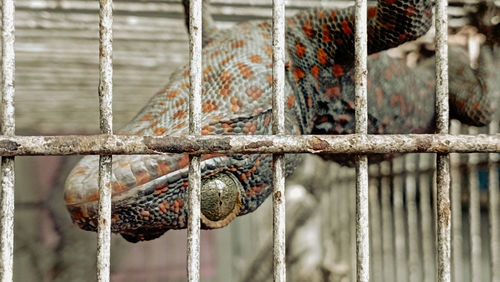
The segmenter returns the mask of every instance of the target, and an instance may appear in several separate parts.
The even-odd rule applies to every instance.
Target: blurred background
[[[76,0],[16,0],[16,134],[24,135],[98,134],[99,130],[98,119],[98,1]],[[16,195],[14,281],[95,281],[96,234],[80,230],[72,224],[63,202],[63,187],[66,176],[79,157],[16,157]],[[303,165],[287,183],[287,281],[352,281],[354,276],[354,171],[309,155]],[[410,156],[371,167],[370,201],[372,265],[372,281],[435,281],[436,273],[434,222],[433,155]],[[153,0],[114,0],[114,128],[118,129],[131,119],[154,93],[164,87],[171,72],[187,61],[187,38],[181,1]],[[470,265],[479,262],[481,269],[481,281],[488,281],[490,271],[490,244],[488,183],[492,176],[498,178],[498,160],[485,154],[455,156],[454,177],[455,204],[461,207],[454,223],[454,281],[471,281]],[[212,231],[202,231],[201,262],[201,281],[272,281],[271,233],[273,220],[269,200],[265,205],[252,214],[238,218],[226,228]],[[115,234],[112,240],[111,281],[186,281],[186,231],[169,231],[154,241],[131,244]],[[271,18],[270,0],[212,0],[216,23],[221,28],[228,28],[240,21]],[[479,14],[476,2],[451,0],[450,5],[450,42],[467,46],[468,35],[477,32],[468,13]],[[407,61],[410,65],[432,52],[432,35],[417,42],[408,44],[390,53]],[[350,1],[288,0],[287,16],[307,7],[320,5],[341,7],[351,5]],[[498,24],[500,15],[489,7],[480,18]],[[471,235],[479,239],[480,253],[472,247]],[[455,124],[456,132],[469,130]],[[480,129],[478,133],[488,133],[487,129]]]

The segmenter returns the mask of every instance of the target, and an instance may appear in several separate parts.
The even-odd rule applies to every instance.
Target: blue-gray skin
[[[301,12],[287,21],[287,58],[285,91],[287,98],[285,114],[287,134],[345,134],[353,131],[353,83],[352,79],[353,45],[353,8],[335,10],[318,8]],[[271,26],[269,21],[243,23],[228,31],[215,32],[203,41],[208,42],[203,51],[203,134],[271,134]],[[112,230],[132,242],[157,238],[170,229],[182,229],[187,227],[187,155],[162,155],[158,156],[114,156]],[[398,62],[381,55],[369,57],[369,99],[370,133],[420,133],[433,131],[434,109],[434,92],[431,73],[422,80],[419,72],[411,71]],[[254,211],[269,195],[272,190],[271,155],[218,155],[207,155],[202,162],[202,228],[210,229],[224,227],[234,218]],[[423,35],[431,24],[431,1],[396,0],[380,0],[377,7],[368,11],[368,50],[372,53],[393,47]],[[188,71],[186,66],[173,73],[167,86],[155,95],[141,111],[120,133],[161,136],[187,134],[187,100],[189,88]],[[84,157],[73,170],[66,183],[65,200],[74,222],[84,229],[95,231],[97,219],[97,156]],[[292,172],[300,158],[296,155],[287,155],[287,175]],[[392,76],[391,83],[385,83],[385,74],[372,68],[385,70],[388,65]],[[484,92],[473,92],[473,99],[484,102]],[[470,110],[465,110],[455,117],[471,116]],[[488,113],[487,106],[481,104],[478,110]],[[486,120],[473,120],[483,124]]]

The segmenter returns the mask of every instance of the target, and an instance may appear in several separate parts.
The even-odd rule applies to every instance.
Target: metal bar
[[[15,52],[14,48],[15,38],[15,26],[14,19],[15,9],[13,0],[2,0],[2,98],[0,112],[0,128],[1,134],[8,135],[15,135],[14,100],[15,90],[14,86],[15,68]],[[0,240],[1,258],[0,281],[5,282],[12,281],[13,277],[13,258],[14,236],[14,186],[15,182],[14,157],[2,157],[0,173],[1,181],[1,205],[0,224],[1,234]]]
[[[420,223],[422,235],[421,239],[422,243],[423,274],[423,280],[421,281],[428,282],[435,281],[435,266],[434,240],[432,224],[432,216],[431,185],[430,185],[432,178],[430,175],[429,169],[433,168],[433,159],[431,154],[419,154],[419,170],[423,172],[419,177],[419,189],[420,203],[421,221]]]
[[[201,135],[201,105],[202,83],[202,0],[191,0],[189,9],[190,49],[190,79],[189,110],[189,132],[190,136],[196,139]],[[200,233],[201,177],[200,154],[196,155],[190,155],[189,169],[188,210],[188,250],[187,261],[188,281],[192,282],[200,280]]]
[[[285,98],[284,89],[285,75],[284,71],[285,67],[285,2],[282,0],[273,0],[273,12],[272,16],[273,36],[273,77],[272,130],[274,135],[281,135],[285,134],[284,119],[284,112]],[[286,272],[285,217],[285,160],[283,154],[273,154],[273,237],[273,281],[286,282]]]
[[[113,35],[112,30],[113,19],[112,8],[113,0],[99,0],[99,86],[98,90],[100,110],[100,134],[112,135],[112,99],[113,85],[112,78],[113,74],[112,55],[112,39]],[[97,280],[101,282],[105,282],[110,280],[111,212],[111,189],[112,159],[112,155],[101,155],[99,158],[99,192],[98,211],[97,258]]]
[[[367,5],[366,0],[355,0],[355,37],[354,41],[355,47],[354,68],[355,66],[355,105],[356,127],[356,133],[366,135],[367,133],[367,121],[368,117],[367,110],[367,91],[366,87],[367,79]],[[363,281],[369,281],[370,276],[369,263],[369,219],[368,186],[368,159],[366,155],[358,155],[356,158],[356,252],[357,256],[356,273],[356,280],[360,282]]]
[[[469,228],[471,244],[470,250],[471,278],[472,281],[481,281],[481,231],[480,225],[481,223],[479,191],[479,187],[477,171],[477,166],[478,158],[477,154],[469,154],[468,157],[469,168],[468,166],[469,182]],[[477,134],[477,130],[473,127],[469,127],[469,134],[473,135]]]
[[[111,154],[115,155],[136,154],[184,153],[199,154],[220,152],[227,153],[347,153],[355,154],[382,153],[410,153],[414,152],[437,153],[446,153],[457,152],[461,153],[478,152],[492,153],[500,152],[500,134],[471,136],[467,135],[433,135],[429,134],[411,135],[371,135],[354,134],[350,135],[328,135],[274,136],[258,135],[192,136],[167,136],[163,137],[112,135],[70,136],[0,136],[0,156],[56,155],[68,155]]]
[[[489,196],[489,219],[490,241],[490,253],[491,257],[490,264],[490,278],[492,282],[496,282],[500,281],[500,220],[499,216],[500,208],[499,181],[498,165],[492,165],[497,162],[498,162],[499,158],[498,154],[489,154],[488,182]],[[489,127],[489,134],[497,133],[499,129],[498,119],[493,119]]]
[[[461,174],[459,169],[460,157],[458,154],[450,154],[452,184],[451,194],[452,228],[452,253],[453,281],[458,282],[463,281],[463,269],[462,246],[463,242],[462,229],[462,195]],[[458,121],[452,120],[450,130],[452,134],[458,134],[460,131],[460,124]]]
[[[385,281],[383,278],[383,253],[382,240],[381,219],[381,215],[378,188],[378,181],[372,181],[375,179],[370,179],[372,180],[369,187],[369,201],[370,219],[371,223],[370,227],[371,257],[370,255],[371,263],[371,267],[372,281]],[[370,166],[371,168],[375,166]]]
[[[437,220],[438,226],[437,235],[438,248],[437,252],[438,260],[438,282],[450,281],[450,243],[451,239],[450,224],[451,215],[450,202],[450,173],[449,154],[443,154],[441,153],[437,155],[437,175],[436,179],[437,185]],[[449,131],[448,74],[448,57],[447,34],[448,30],[447,9],[447,0],[438,0],[436,4],[435,20],[436,36],[436,123],[437,133],[446,135]]]
[[[417,185],[415,176],[416,170],[416,155],[412,154],[407,154],[404,159],[406,170],[405,181],[407,214],[408,230],[408,253],[409,251],[408,259],[409,281],[414,282],[422,281],[420,275],[421,267],[420,262],[418,222],[418,215],[416,199]]]
[[[404,163],[402,158],[397,158],[392,161],[392,169],[391,174],[396,174],[393,179],[393,201],[394,227],[395,260],[397,264],[396,269],[396,281],[401,282],[408,280],[407,258],[406,251],[407,248],[406,243],[406,232],[405,228],[406,224],[404,218],[405,211],[404,207],[403,188],[404,184],[401,172],[404,171]]]
[[[380,175],[382,175],[381,184],[381,189],[382,223],[383,251],[383,266],[384,274],[383,281],[391,282],[395,280],[395,263],[394,258],[393,235],[393,223],[392,208],[391,197],[390,164],[387,160],[380,164]]]

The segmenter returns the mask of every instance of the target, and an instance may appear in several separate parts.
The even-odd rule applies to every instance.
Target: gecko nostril
[[[225,226],[237,216],[240,210],[241,206],[240,191],[242,191],[242,185],[232,173],[222,172],[214,175],[203,180],[201,190],[201,217],[203,224],[209,228],[219,228]]]

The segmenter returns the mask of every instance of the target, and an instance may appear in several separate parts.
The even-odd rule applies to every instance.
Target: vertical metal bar
[[[406,253],[406,233],[405,228],[406,224],[404,218],[405,211],[404,206],[403,189],[404,183],[401,175],[404,169],[403,158],[395,158],[392,163],[392,175],[394,175],[393,182],[393,198],[394,230],[395,235],[394,239],[395,249],[396,275],[396,281],[401,282],[408,280]]]
[[[98,90],[100,109],[100,130],[101,134],[112,134],[112,91],[113,87],[112,80],[113,71],[112,60],[112,25],[113,21],[112,14],[112,0],[99,0],[99,7],[99,86]],[[97,269],[97,280],[102,282],[109,281],[110,277],[110,251],[111,229],[111,169],[112,159],[111,155],[101,155],[99,159],[99,187],[98,216]]]
[[[202,0],[191,0],[189,10],[190,46],[190,86],[189,125],[189,135],[201,135],[201,104],[202,82]],[[187,257],[188,277],[188,281],[200,281],[200,229],[201,181],[200,155],[190,155],[189,173],[188,208],[188,253]]]
[[[369,202],[370,218],[371,222],[370,227],[371,257],[371,265],[372,281],[384,281],[383,276],[383,257],[382,240],[381,219],[378,188],[378,181],[373,181],[373,178],[369,187]]]
[[[284,95],[284,83],[285,75],[284,71],[285,55],[285,4],[283,0],[273,0],[273,96],[273,108],[272,115],[273,119],[272,128],[273,134],[282,136],[285,132],[284,123],[284,106],[285,102]],[[282,282],[286,281],[286,265],[285,226],[285,164],[284,155],[280,154],[273,154],[274,173],[273,174],[273,270],[273,280]]]
[[[462,231],[462,192],[461,177],[459,169],[460,155],[456,153],[450,154],[452,185],[451,193],[452,221],[452,252],[453,274],[453,281],[458,282],[463,281],[463,265],[462,253],[463,251],[462,246],[463,242]],[[450,130],[452,134],[460,134],[460,123],[454,119],[451,123]]]
[[[431,188],[430,184],[432,179],[427,171],[432,168],[433,159],[431,154],[419,154],[419,170],[423,172],[419,178],[419,187],[421,219],[422,245],[423,271],[423,282],[430,282],[435,281],[435,262],[434,264],[435,257],[433,248],[434,242],[432,223],[432,214]]]
[[[354,60],[355,66],[355,102],[356,132],[360,134],[367,134],[367,92],[366,88],[367,78],[367,5],[366,0],[355,0],[355,56]],[[368,181],[368,160],[366,155],[358,155],[356,158],[356,246],[357,262],[356,267],[357,281],[369,281],[369,226]]]
[[[481,281],[481,245],[480,214],[479,184],[478,181],[477,168],[478,156],[474,152],[468,155],[469,170],[468,168],[469,176],[469,228],[471,243],[470,253],[471,273],[471,281]],[[477,131],[474,127],[469,127],[469,135],[477,135]]]
[[[407,219],[408,225],[408,238],[409,254],[408,258],[409,280],[411,282],[416,282],[421,281],[420,274],[421,268],[420,263],[418,227],[418,220],[416,198],[416,179],[415,175],[416,167],[416,154],[407,154],[405,158],[406,176],[405,174],[406,190]]]
[[[499,216],[500,208],[499,181],[498,165],[495,165],[499,159],[498,153],[490,153],[489,156],[488,179],[489,199],[489,218],[490,240],[490,252],[491,258],[490,262],[491,280],[493,282],[500,282],[500,220]],[[497,134],[499,129],[498,118],[494,118],[490,124],[489,129],[489,134]],[[494,109],[498,103],[497,101],[493,107]],[[495,97],[496,102],[500,97]]]
[[[383,281],[391,282],[395,280],[395,269],[393,239],[393,220],[392,211],[391,194],[392,194],[390,182],[390,163],[387,161],[383,161],[380,166],[380,174],[382,175],[381,186],[381,195],[382,217],[382,226],[383,248],[383,261],[384,277]]]
[[[451,217],[450,198],[450,171],[449,154],[437,154],[437,218],[438,228],[437,232],[438,236],[438,282],[450,281],[450,243],[451,239],[450,224]],[[447,0],[438,0],[436,4],[435,22],[436,30],[436,121],[437,133],[446,135],[449,131],[449,114],[448,91],[448,59],[447,36],[448,27],[447,12]]]
[[[0,112],[0,130],[2,135],[15,135],[14,98],[15,90],[14,86],[15,64],[15,52],[14,48],[15,36],[14,13],[15,9],[13,0],[2,0],[2,98]],[[13,275],[13,258],[14,236],[14,184],[15,180],[14,163],[14,157],[2,157],[0,174],[1,180],[1,205],[0,224],[1,234],[0,241],[1,255],[0,278],[2,282],[12,281]]]

